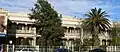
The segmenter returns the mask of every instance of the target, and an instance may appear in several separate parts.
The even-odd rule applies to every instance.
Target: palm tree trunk
[[[92,32],[92,37],[93,45],[91,46],[95,46],[99,44],[98,40],[99,42],[98,31],[98,27],[94,27],[93,34]]]
[[[95,41],[95,36],[93,32],[92,37],[92,49],[94,47]]]

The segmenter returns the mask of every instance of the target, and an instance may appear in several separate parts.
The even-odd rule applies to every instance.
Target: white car
[[[19,51],[14,51],[17,52],[36,52],[32,49],[28,48],[24,48]]]

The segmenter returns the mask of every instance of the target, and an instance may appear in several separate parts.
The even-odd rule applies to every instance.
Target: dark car
[[[94,49],[88,52],[107,52],[105,50],[101,49],[97,48],[99,49]]]
[[[58,48],[53,51],[55,52],[68,52],[68,49],[60,48]]]

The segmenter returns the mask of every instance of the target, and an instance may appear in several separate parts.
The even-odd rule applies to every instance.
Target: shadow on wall
[[[7,44],[11,44],[8,42],[12,41],[12,44],[17,44],[15,43],[16,41],[16,32],[17,26],[16,28],[16,23],[11,21],[8,19],[7,22],[7,36],[8,34],[7,40]]]

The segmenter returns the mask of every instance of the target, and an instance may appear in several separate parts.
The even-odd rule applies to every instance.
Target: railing
[[[15,52],[20,51],[24,49],[30,49],[34,51],[35,52],[39,52],[38,48],[39,50],[39,46],[35,46],[25,45],[6,45],[6,49],[5,47],[6,52]],[[27,52],[28,52],[28,51],[27,50]]]
[[[32,30],[16,30],[16,33],[34,33],[36,31]]]
[[[65,35],[68,36],[79,36],[81,34],[79,33],[66,33],[65,31]]]
[[[45,52],[47,47],[47,52],[52,52],[57,48],[62,48],[66,49],[71,52],[90,52],[88,51],[92,50],[96,48],[101,48],[98,46],[92,46],[94,47],[90,46],[70,46],[72,47],[68,46],[34,46],[20,45],[6,45],[6,52],[11,52],[12,50],[12,52],[26,48],[30,49],[28,48],[33,49],[35,49],[35,52]],[[107,46],[106,49],[107,52],[120,52],[120,46]]]

